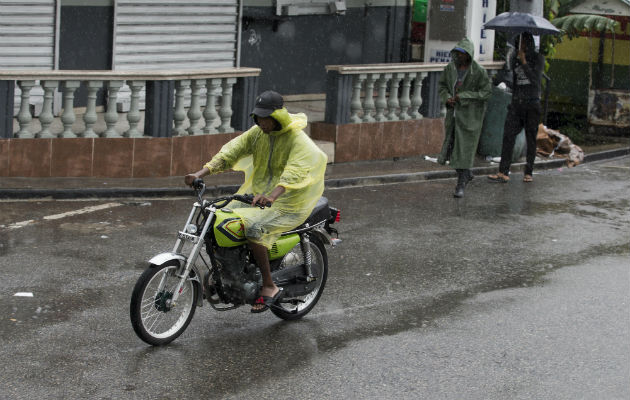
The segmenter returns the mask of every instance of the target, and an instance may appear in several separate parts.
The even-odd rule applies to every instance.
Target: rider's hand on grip
[[[272,203],[269,199],[262,195],[258,195],[254,196],[253,194],[243,194],[239,200],[250,205],[259,207],[259,208],[263,209],[266,207],[271,207]]]
[[[200,178],[195,178],[192,182],[191,186],[195,189],[200,189],[204,187],[204,181]]]

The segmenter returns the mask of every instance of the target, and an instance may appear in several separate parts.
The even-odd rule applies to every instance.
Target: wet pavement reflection
[[[484,294],[509,293],[513,290],[531,290],[539,293],[527,302],[534,306],[557,276],[604,256],[626,261],[630,253],[629,157],[618,160],[538,173],[533,184],[524,184],[517,178],[505,185],[488,182],[483,176],[476,177],[461,200],[452,198],[453,180],[327,190],[326,197],[343,212],[338,226],[343,243],[329,252],[330,271],[325,293],[313,311],[303,320],[287,323],[268,313],[252,316],[246,306],[230,312],[216,312],[207,305],[199,309],[187,331],[170,346],[159,348],[148,347],[136,337],[129,323],[129,301],[133,285],[152,255],[171,250],[194,198],[121,200],[120,205],[76,215],[74,211],[119,200],[72,202],[66,201],[0,202],[0,261],[3,273],[0,298],[2,351],[0,382],[9,398],[241,398],[257,395],[266,398],[376,398],[381,397],[420,398],[413,383],[437,376],[454,389],[470,383],[476,365],[449,374],[454,358],[468,359],[469,352],[478,354],[478,362],[486,367],[496,362],[491,340],[462,343],[472,333],[462,328],[491,311],[510,320],[509,308],[523,304],[507,298],[462,316],[462,311]],[[556,361],[539,354],[534,369]],[[526,383],[522,393],[539,393]],[[570,332],[576,329],[568,323],[561,328]],[[498,376],[487,376],[489,388]],[[583,295],[597,299],[599,291]]]

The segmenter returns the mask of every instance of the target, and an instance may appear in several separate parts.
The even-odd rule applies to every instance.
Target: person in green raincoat
[[[474,60],[474,44],[467,38],[463,38],[451,51],[452,60],[443,70],[438,85],[438,92],[442,103],[446,105],[447,111],[445,122],[445,137],[441,151],[438,157],[438,162],[443,165],[449,160],[449,166],[457,170],[458,179],[454,194],[455,197],[463,197],[466,184],[473,179],[471,170],[480,136],[486,107],[486,102],[490,96],[492,88],[490,80],[485,69]]]
[[[242,217],[246,237],[263,278],[261,296],[252,307],[252,312],[262,312],[281,297],[281,290],[274,283],[271,277],[268,250],[283,232],[293,229],[305,221],[323,193],[327,157],[302,130],[308,125],[305,113],[290,114],[284,106],[282,96],[274,91],[265,91],[257,97],[252,115],[256,125],[224,145],[220,151],[199,171],[185,176],[185,183],[191,186],[194,179],[231,169],[245,171],[245,181],[237,193],[254,193],[252,205],[234,204],[229,206]],[[261,209],[255,205],[270,205],[268,208]]]

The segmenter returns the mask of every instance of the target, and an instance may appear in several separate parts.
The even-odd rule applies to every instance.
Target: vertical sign
[[[493,59],[494,37],[494,31],[483,29],[483,25],[489,20],[493,18],[496,14],[496,0],[481,0],[480,14],[473,17],[473,24],[478,26],[478,29],[472,29],[472,40],[477,44],[476,53],[477,53],[475,58],[479,61],[490,61]]]

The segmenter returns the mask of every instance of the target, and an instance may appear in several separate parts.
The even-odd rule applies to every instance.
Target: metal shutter
[[[54,0],[0,0],[0,69],[27,69],[50,70],[54,69],[55,27],[55,14],[56,8]]]
[[[115,17],[115,38],[113,68],[117,70],[128,70],[151,69],[155,70],[174,69],[203,69],[221,67],[233,67],[235,63],[238,19],[238,7],[237,0],[192,1],[174,0],[118,0],[116,4]]]

